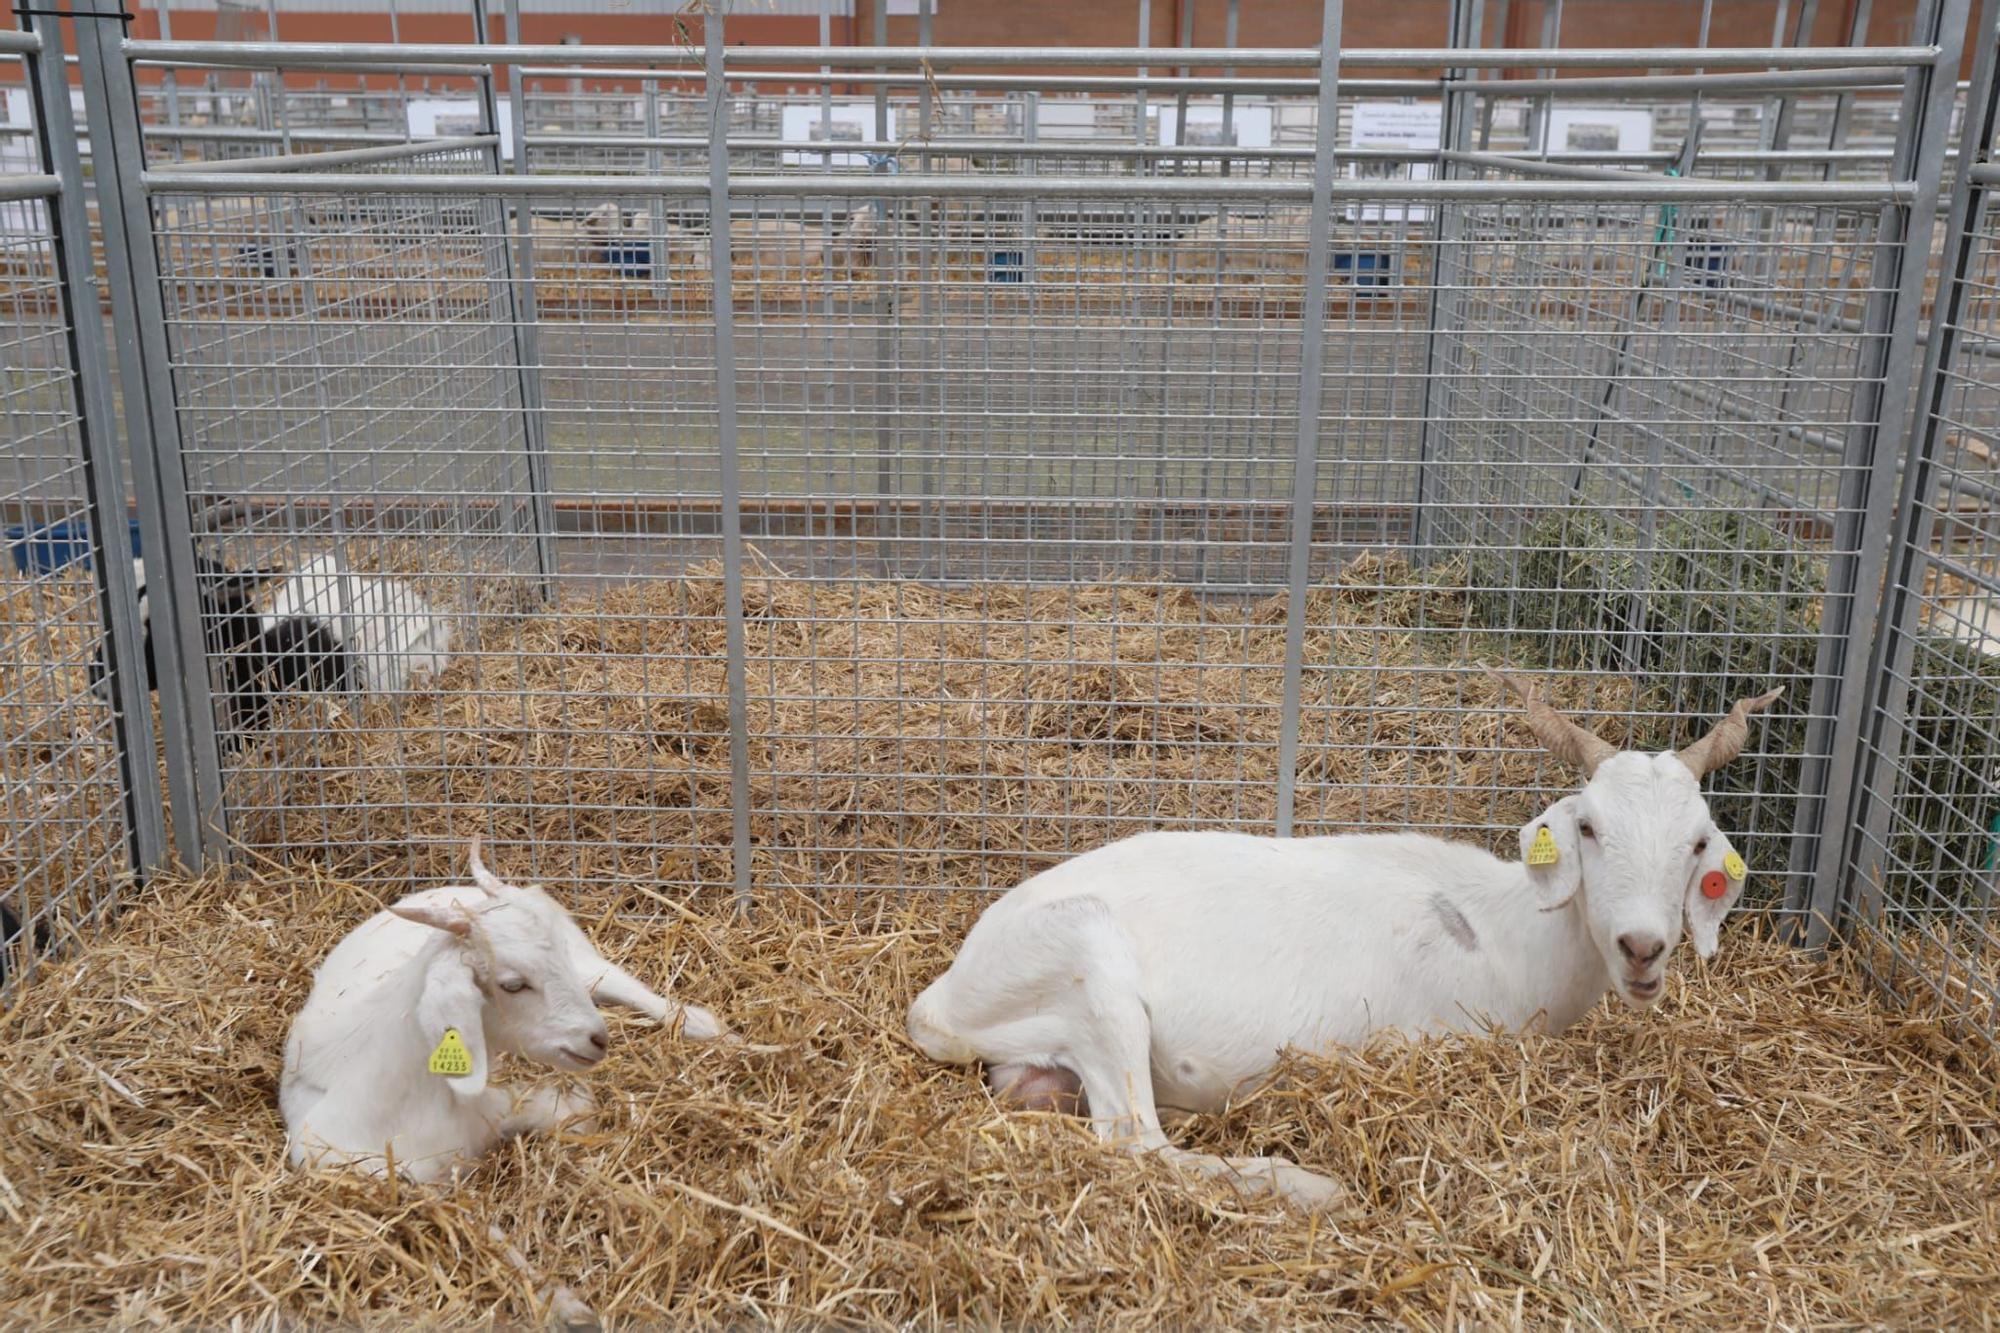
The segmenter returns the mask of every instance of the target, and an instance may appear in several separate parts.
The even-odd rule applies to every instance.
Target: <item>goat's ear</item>
[[[459,949],[446,949],[430,964],[416,1009],[416,1020],[424,1036],[426,1057],[435,1056],[441,1046],[447,1046],[447,1031],[454,1031],[470,1060],[470,1073],[449,1077],[423,1070],[421,1077],[442,1077],[453,1093],[463,1097],[476,1097],[486,1090],[489,1064],[482,1017],[484,1001],[469,961]]]
[[[1554,910],[1567,905],[1581,888],[1582,878],[1575,797],[1565,797],[1522,828],[1519,837],[1523,863],[1542,910]]]
[[[457,902],[439,903],[416,903],[392,905],[387,909],[391,914],[408,921],[442,930],[462,938],[470,935],[473,924],[472,916]]]
[[[1742,896],[1747,876],[1746,867],[1727,839],[1718,832],[1710,836],[1707,849],[1697,860],[1685,899],[1685,914],[1688,932],[1698,955],[1704,959],[1711,958],[1718,949],[1720,925]]]
[[[202,572],[201,581],[204,592],[223,608],[239,607],[249,602],[261,586],[284,572],[276,569],[259,569],[237,570],[218,565]]]

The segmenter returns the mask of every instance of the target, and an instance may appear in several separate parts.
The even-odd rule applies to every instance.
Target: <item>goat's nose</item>
[[[1637,965],[1648,965],[1659,959],[1665,948],[1664,940],[1654,936],[1630,933],[1619,936],[1618,943],[1621,951],[1628,960]]]
[[[608,1034],[602,1028],[590,1034],[590,1042],[597,1050],[602,1051],[606,1050],[608,1046]]]

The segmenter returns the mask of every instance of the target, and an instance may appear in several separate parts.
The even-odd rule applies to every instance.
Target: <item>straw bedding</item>
[[[293,819],[338,860],[250,858],[231,875],[169,881],[10,993],[0,1023],[0,1326],[538,1324],[560,1283],[612,1323],[1248,1325],[1351,1317],[1412,1325],[1980,1324],[2000,1291],[2000,1162],[1994,1063],[1970,1016],[1886,1006],[1850,953],[1819,963],[1738,927],[1711,967],[1684,958],[1660,1012],[1640,1018],[1608,1005],[1562,1038],[1442,1040],[1288,1063],[1283,1084],[1178,1131],[1181,1143],[1231,1153],[1278,1151],[1345,1181],[1353,1207],[1312,1220],[1099,1148],[1075,1121],[997,1114],[971,1072],[929,1065],[901,1037],[907,1000],[944,966],[985,897],[866,888],[921,869],[945,885],[1033,867],[1147,820],[1267,819],[1283,621],[1267,606],[1227,612],[1170,590],[831,588],[752,580],[760,909],[739,919],[720,894],[663,885],[718,880],[727,819],[714,584],[699,571],[552,616],[486,621],[479,649],[397,718],[294,715],[318,730],[309,773],[282,740],[250,751],[319,807]],[[284,1032],[320,956],[404,883],[458,873],[464,835],[492,821],[499,870],[528,878],[535,812],[617,772],[647,775],[642,797],[572,814],[580,889],[563,893],[608,955],[726,1016],[752,1045],[714,1050],[620,1020],[612,1059],[588,1081],[607,1108],[593,1133],[510,1144],[457,1193],[286,1171],[275,1101]],[[1372,634],[1309,634],[1308,662],[1381,668],[1309,673],[1305,732],[1312,815],[1390,823],[1416,798],[1423,818],[1485,820],[1536,783],[1538,761],[1478,677],[1445,669],[1478,643],[1464,597],[1367,565],[1313,596],[1312,623],[1373,624]],[[1566,706],[1648,707],[1603,677],[1552,682]],[[964,779],[963,736],[988,736],[981,769],[1006,795]],[[838,700],[845,740],[812,739],[815,700]],[[875,815],[874,769],[897,771],[901,815]],[[1242,788],[1194,781],[1225,744]],[[783,886],[817,874],[862,886],[813,896]],[[687,853],[619,840],[669,826]],[[821,773],[857,774],[841,808]]]
[[[956,587],[785,578],[759,563],[745,583],[749,753],[757,879],[773,885],[990,887],[1008,885],[1062,857],[1152,824],[1268,823],[1275,815],[1285,643],[1283,599],[1228,604],[1181,587],[1130,583],[1037,587],[993,583]],[[350,874],[447,874],[472,831],[531,857],[532,873],[568,881],[616,871],[692,886],[726,883],[732,826],[720,570],[699,566],[683,576],[567,593],[551,614],[483,616],[475,643],[426,694],[349,709],[344,701],[305,701],[242,761],[272,778],[270,789],[244,785],[255,813],[235,827],[260,848],[332,848]],[[1367,558],[1308,600],[1302,689],[1300,819],[1307,829],[1408,822],[1469,829],[1526,820],[1541,780],[1565,780],[1509,718],[1514,706],[1473,664],[1503,658],[1508,646],[1468,621],[1467,598],[1447,570],[1420,584],[1406,565]],[[1561,706],[1607,710],[1606,738],[1627,741],[1625,717],[1650,705],[1629,678],[1580,674],[1548,682]]]
[[[1847,961],[1815,962],[1739,928],[1710,968],[1685,959],[1659,1012],[1641,1018],[1608,1005],[1562,1038],[1442,1040],[1288,1064],[1286,1083],[1179,1135],[1211,1150],[1284,1152],[1338,1176],[1355,1194],[1351,1210],[1313,1220],[1097,1147],[1075,1121],[998,1114],[969,1072],[929,1065],[900,1036],[907,997],[946,964],[981,897],[779,894],[746,921],[706,898],[675,905],[639,887],[571,896],[606,953],[728,1016],[752,1047],[702,1048],[636,1022],[617,1022],[612,1057],[589,1081],[607,1110],[596,1133],[510,1144],[457,1192],[288,1172],[274,1100],[283,1033],[318,956],[379,901],[376,892],[300,868],[165,884],[82,955],[41,969],[0,1022],[0,1324],[249,1325],[534,1323],[548,1317],[547,1285],[562,1282],[607,1321],[634,1324],[1252,1325],[1355,1316],[1413,1326],[1970,1325],[1988,1322],[2000,1280],[2000,1160],[1992,1067],[1975,1037],[1942,1015],[1887,1010]]]

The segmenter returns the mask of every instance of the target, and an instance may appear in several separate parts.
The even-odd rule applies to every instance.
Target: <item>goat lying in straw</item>
[[[1090,1114],[1102,1138],[1313,1207],[1338,1196],[1337,1185],[1280,1158],[1226,1158],[1175,1150],[1163,1132],[1158,1107],[1213,1112],[1269,1074],[1282,1049],[1358,1045],[1372,1033],[1568,1027],[1611,990],[1636,1010],[1655,1003],[1684,920],[1701,957],[1713,955],[1722,921],[1741,895],[1746,867],[1713,823],[1698,782],[1745,746],[1749,714],[1770,705],[1778,691],[1741,702],[1700,741],[1676,754],[1622,753],[1536,698],[1527,682],[1506,677],[1538,739],[1589,779],[1522,829],[1523,864],[1503,862],[1480,848],[1404,833],[1281,840],[1226,832],[1150,832],[1100,848],[1027,880],[984,911],[949,970],[918,997],[908,1015],[909,1036],[933,1060],[985,1064],[990,1089],[1008,1106]]]
[[[313,988],[288,1037],[280,1094],[292,1165],[346,1166],[380,1176],[392,1170],[417,1181],[438,1179],[487,1152],[505,1137],[543,1130],[593,1107],[586,1093],[538,1091],[518,1098],[489,1082],[490,1053],[512,1053],[561,1070],[586,1070],[604,1058],[609,1038],[597,1004],[625,1006],[665,1023],[678,1020],[685,1035],[704,1042],[727,1036],[710,1011],[667,999],[600,955],[564,909],[541,888],[509,886],[484,867],[475,837],[469,855],[474,886],[433,889],[405,897],[347,935],[316,971]]]

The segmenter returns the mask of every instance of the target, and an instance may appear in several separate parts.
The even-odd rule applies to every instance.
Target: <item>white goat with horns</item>
[[[1684,921],[1702,957],[1714,954],[1721,922],[1741,895],[1746,867],[1713,823],[1698,780],[1736,756],[1747,741],[1749,714],[1772,703],[1779,691],[1741,702],[1701,740],[1676,754],[1622,753],[1538,699],[1524,680],[1502,677],[1525,705],[1527,725],[1553,754],[1582,770],[1588,780],[1521,830],[1522,863],[1505,862],[1474,846],[1407,834],[1278,839],[1223,832],[1149,832],[1100,848],[1033,877],[996,901],[975,924],[953,964],[910,1007],[911,1040],[933,1060],[985,1064],[989,1088],[1008,1107],[1086,1113],[1105,1139],[1313,1207],[1339,1196],[1337,1185],[1280,1158],[1225,1158],[1175,1150],[1164,1135],[1158,1107],[1212,1113],[1269,1075],[1282,1049],[1360,1045],[1371,1033],[1568,1027],[1612,989],[1636,1010],[1655,1003]]]
[[[667,999],[600,955],[566,911],[539,887],[513,887],[486,869],[475,837],[469,857],[474,886],[437,888],[405,897],[349,933],[318,968],[311,993],[288,1036],[280,1093],[293,1166],[346,1166],[379,1176],[392,1170],[419,1182],[441,1178],[511,1136],[544,1130],[593,1107],[587,1093],[539,1090],[519,1098],[488,1082],[491,1055],[509,1052],[561,1070],[588,1070],[605,1056],[609,1037],[597,1004],[624,1006],[666,1023],[678,1019],[686,1036],[703,1041],[727,1036],[711,1012]]]

